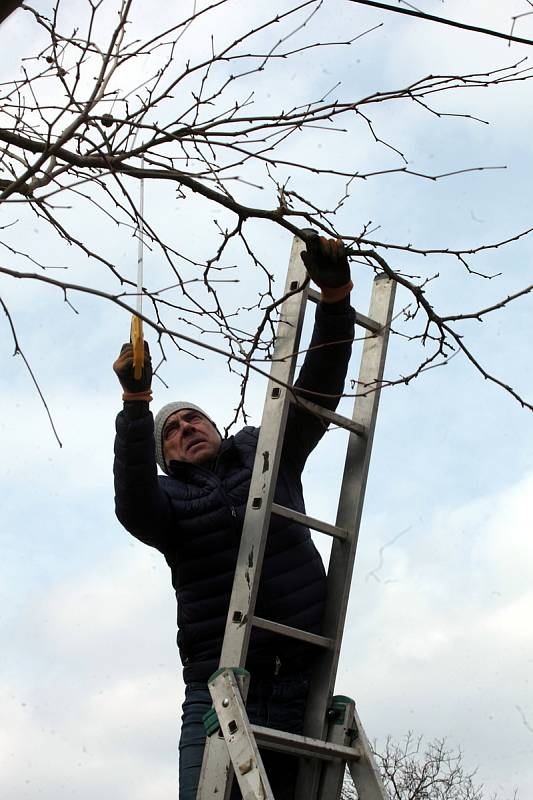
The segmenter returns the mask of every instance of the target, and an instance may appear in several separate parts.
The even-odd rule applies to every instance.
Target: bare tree
[[[496,281],[501,275],[483,269],[482,257],[532,233],[517,229],[504,238],[462,248],[447,240],[439,248],[376,237],[360,209],[352,213],[353,229],[339,227],[340,212],[356,205],[351,196],[357,183],[396,173],[420,181],[444,182],[466,172],[479,172],[504,165],[473,164],[430,174],[411,169],[408,156],[382,133],[376,118],[399,104],[414,106],[439,121],[448,116],[463,116],[465,126],[476,120],[475,111],[442,112],[436,99],[449,94],[492,90],[532,79],[532,69],[521,60],[467,75],[425,75],[407,84],[359,96],[336,83],[319,96],[268,96],[269,77],[309,54],[353,53],[365,37],[379,37],[381,24],[347,30],[344,40],[316,40],[308,32],[322,13],[343,13],[341,0],[283,0],[273,12],[270,4],[248,4],[235,0],[193,1],[175,6],[166,20],[139,23],[140,5],[128,0],[79,0],[74,31],[67,7],[58,1],[49,17],[26,2],[17,13],[24,14],[41,44],[38,52],[22,61],[18,75],[0,85],[0,170],[2,307],[8,319],[17,354],[22,352],[10,306],[7,278],[55,287],[74,311],[78,293],[88,293],[134,313],[137,288],[132,272],[119,263],[109,241],[118,236],[142,237],[157,267],[143,280],[143,321],[156,331],[163,361],[167,342],[197,357],[203,348],[216,352],[242,377],[242,397],[235,416],[244,411],[244,394],[250,370],[267,372],[280,293],[274,282],[272,268],[257,247],[257,222],[268,223],[295,235],[306,226],[344,240],[353,260],[371,272],[385,272],[402,287],[408,298],[393,324],[395,333],[420,351],[409,373],[389,377],[384,385],[408,382],[461,352],[478,372],[531,410],[533,406],[519,391],[482,364],[468,343],[468,322],[491,320],[494,314],[532,291],[530,283],[509,291],[503,277],[497,298],[486,305],[441,312],[432,297],[439,275],[431,260],[456,262],[474,281]],[[382,164],[365,169],[354,146],[341,165],[332,155],[312,161],[297,156],[303,146],[323,141],[335,149],[343,137],[355,143],[366,139],[381,146]],[[165,204],[176,214],[197,213],[217,234],[200,247],[160,218]],[[37,248],[27,246],[24,231],[32,218],[55,238],[53,263]],[[254,293],[249,304],[235,303],[230,286],[239,281],[250,284]],[[153,202],[142,210],[138,199],[141,180]],[[88,217],[99,234],[88,238],[78,223]],[[376,387],[352,383],[351,394],[370,392]]]
[[[464,767],[462,751],[450,748],[445,739],[436,739],[423,745],[422,737],[415,738],[410,732],[401,744],[396,743],[389,736],[382,752],[375,752],[375,757],[387,791],[391,800],[497,800],[495,795],[488,797],[482,785],[476,782],[476,770],[470,771]],[[342,793],[343,800],[356,800],[357,793],[348,775]],[[512,800],[519,800],[516,790]]]

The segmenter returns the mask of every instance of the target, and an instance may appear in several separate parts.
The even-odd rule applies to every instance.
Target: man
[[[134,380],[131,345],[124,345],[114,367],[123,388],[124,408],[117,417],[114,464],[117,518],[135,537],[161,551],[169,565],[178,605],[178,643],[186,688],[180,744],[180,800],[195,800],[205,741],[202,716],[212,705],[206,681],[218,666],[258,436],[258,428],[247,427],[224,441],[210,416],[189,400],[166,404],[153,419],[148,407],[151,399],[151,366],[148,349],[142,378]],[[355,314],[348,301],[352,285],[342,242],[315,236],[310,236],[302,258],[312,279],[321,287],[321,301],[317,306],[312,340],[295,386],[300,394],[333,410],[342,394],[354,333]],[[258,616],[319,634],[325,595],[325,571],[307,528],[280,516],[271,517],[256,608]],[[309,672],[317,653],[313,646],[254,628],[251,637],[246,665],[252,676],[246,709],[253,723],[301,733]],[[286,429],[274,501],[304,513],[301,473],[307,458],[324,433],[327,426],[316,416],[291,403]],[[266,751],[263,757],[276,800],[293,800],[297,762],[289,756]],[[165,474],[157,476],[156,461]],[[233,797],[241,797],[235,785]]]

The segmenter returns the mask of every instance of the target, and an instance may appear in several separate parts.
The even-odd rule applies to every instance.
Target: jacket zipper
[[[230,502],[221,480],[212,470],[209,470],[199,465],[193,465],[193,469],[207,476],[210,480],[214,481],[221,491],[226,503],[226,505],[229,509],[233,520],[237,520],[237,512],[235,506]],[[237,531],[237,526],[234,522],[234,526]]]

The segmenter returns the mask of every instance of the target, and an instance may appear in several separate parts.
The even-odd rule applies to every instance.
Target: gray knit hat
[[[201,408],[195,404],[187,401],[175,401],[167,404],[160,409],[155,417],[154,425],[155,447],[156,460],[161,469],[168,475],[168,468],[164,459],[162,437],[164,426],[169,417],[178,411],[185,409],[190,409],[198,411],[211,422],[219,433],[217,426],[208,414]]]

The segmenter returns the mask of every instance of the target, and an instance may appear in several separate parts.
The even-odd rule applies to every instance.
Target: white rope
[[[142,299],[143,279],[144,231],[144,177],[140,178],[140,198],[138,224],[138,248],[137,271],[137,298],[136,309],[139,316],[142,312]],[[141,169],[144,169],[144,153],[141,157]]]

